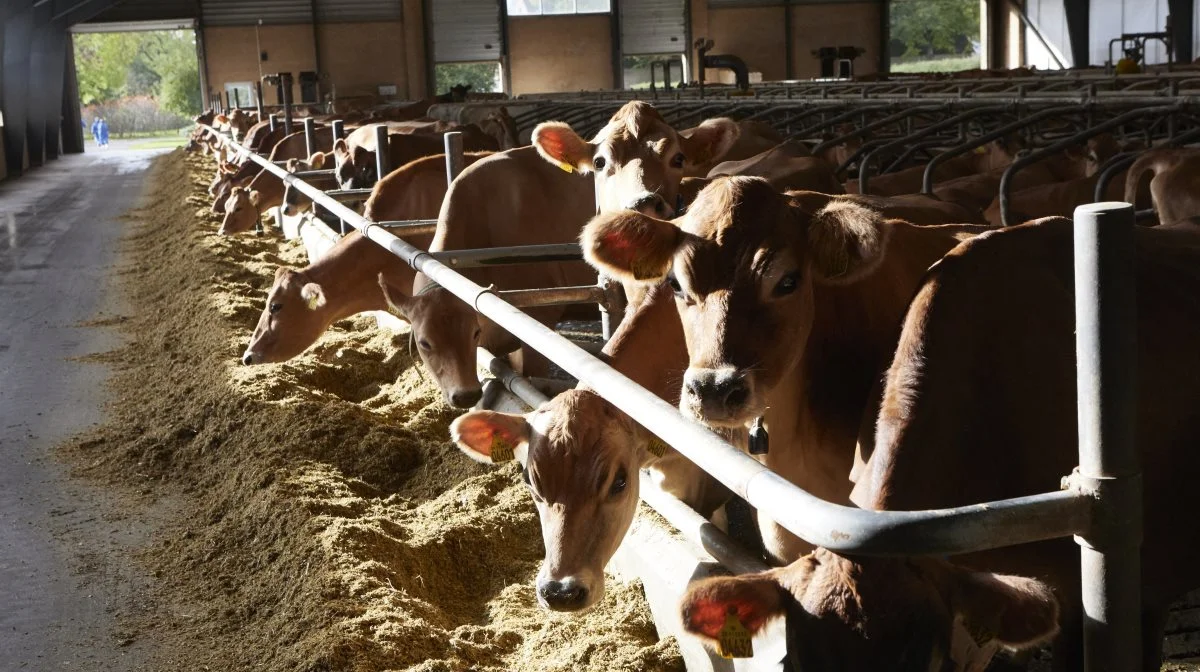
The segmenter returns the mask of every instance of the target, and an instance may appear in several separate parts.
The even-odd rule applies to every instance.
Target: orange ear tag
[[[718,634],[718,653],[726,659],[737,658],[748,658],[753,657],[753,648],[751,635],[736,616],[736,609],[731,607],[727,613],[725,622]]]
[[[514,448],[504,438],[497,434],[493,434],[490,449],[490,458],[493,463],[500,463],[510,461],[514,459]]]

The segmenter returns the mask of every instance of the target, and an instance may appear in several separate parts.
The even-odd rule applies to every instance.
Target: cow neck
[[[375,243],[353,232],[324,256],[304,270],[311,281],[320,285],[326,295],[327,305],[338,307],[331,322],[362,312],[388,309],[378,284],[378,275],[382,272],[408,292],[411,287],[414,271],[402,262],[398,263],[391,254]]]

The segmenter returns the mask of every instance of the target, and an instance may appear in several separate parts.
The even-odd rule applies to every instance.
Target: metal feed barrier
[[[1078,208],[1075,214],[1076,314],[1078,373],[1079,466],[1060,491],[948,509],[909,512],[871,511],[825,502],[790,483],[701,425],[682,416],[677,409],[506,301],[505,294],[469,281],[445,261],[487,255],[482,251],[427,252],[409,244],[380,223],[367,220],[337,200],[253,152],[249,158],[470,305],[588,386],[779,524],[805,541],[839,552],[866,555],[952,555],[1074,535],[1081,548],[1086,667],[1091,672],[1136,670],[1141,652],[1140,593],[1141,479],[1133,433],[1135,354],[1134,314],[1133,209],[1127,204],[1101,203]],[[716,546],[736,570],[761,569],[761,565],[739,554],[692,513],[691,517],[645,482],[646,500],[678,522],[681,530],[699,536],[705,548]],[[461,166],[461,142],[453,132],[446,135],[448,166]],[[203,128],[226,144],[234,142],[211,127]],[[515,384],[531,402],[539,399],[520,384]],[[491,253],[511,258],[519,249]]]

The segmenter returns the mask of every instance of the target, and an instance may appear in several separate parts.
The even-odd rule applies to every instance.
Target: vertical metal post
[[[463,142],[461,132],[453,131],[444,134],[444,146],[446,159],[447,177],[448,186],[462,171],[464,167]]]
[[[263,120],[265,115],[263,99],[263,92],[261,80],[255,82],[255,86],[256,106],[257,116],[260,121]]]
[[[331,122],[332,135],[334,140],[340,139],[345,137],[344,120],[338,119]]]
[[[375,126],[375,142],[376,150],[375,154],[376,162],[376,181],[383,179],[390,172],[389,157],[389,130],[386,123],[382,123]]]
[[[268,116],[269,123],[269,127],[271,131],[275,130],[278,124],[277,115],[272,113]]]
[[[1075,294],[1080,465],[1077,484],[1096,493],[1097,507],[1089,533],[1075,537],[1081,548],[1082,599],[1084,614],[1085,667],[1090,672],[1113,672],[1141,669],[1142,623],[1140,550],[1142,535],[1142,481],[1135,436],[1136,368],[1134,210],[1131,204],[1110,202],[1079,206],[1074,213]]]
[[[224,95],[223,107],[225,114],[229,114],[232,110],[230,102],[230,92],[225,90]]]
[[[317,143],[316,145],[315,123],[314,119],[310,117],[306,117],[303,121],[303,125],[305,136],[307,155],[310,158],[316,151]]]
[[[293,127],[292,92],[292,78],[290,73],[281,73],[279,76],[283,94],[284,116],[284,126],[285,134],[291,134]]]
[[[230,92],[232,96],[232,106],[235,110],[241,107],[240,95],[239,90],[235,88]]]

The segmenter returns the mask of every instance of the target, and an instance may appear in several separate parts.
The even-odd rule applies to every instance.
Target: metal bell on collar
[[[749,431],[748,452],[752,455],[763,455],[768,453],[769,449],[769,437],[768,432],[763,423],[763,417],[759,416],[754,421]]]

